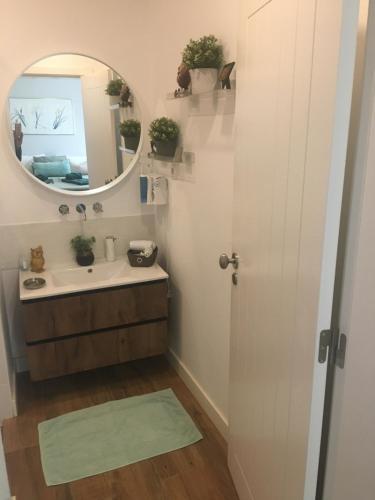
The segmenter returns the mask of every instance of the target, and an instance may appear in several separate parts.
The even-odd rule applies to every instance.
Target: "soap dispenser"
[[[116,237],[110,235],[105,237],[105,257],[108,262],[112,262],[115,261],[115,240],[118,238],[114,238]]]

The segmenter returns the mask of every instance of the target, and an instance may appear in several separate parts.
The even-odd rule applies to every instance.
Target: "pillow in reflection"
[[[71,172],[70,164],[68,160],[66,159],[61,161],[47,162],[34,162],[32,166],[34,175],[38,176],[42,175],[48,177],[62,177]]]
[[[73,156],[69,156],[69,160],[71,168],[71,172],[83,174],[88,174],[87,159],[86,157]]]
[[[33,157],[33,161],[36,163],[41,163],[58,162],[62,161],[67,160],[67,156],[65,155],[58,155],[60,156],[53,155],[47,156],[49,155],[43,155],[39,156],[35,156]]]

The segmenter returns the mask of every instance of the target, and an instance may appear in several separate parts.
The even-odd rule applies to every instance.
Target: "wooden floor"
[[[5,421],[3,429],[3,437],[8,472],[12,494],[19,500],[234,500],[238,499],[226,463],[226,445],[216,429],[176,373],[164,358],[160,357],[42,382],[31,383],[27,374],[22,374],[18,380],[19,416]],[[59,486],[46,487],[41,467],[37,430],[37,423],[62,414],[108,401],[168,388],[172,388],[204,436],[203,440],[189,447],[121,468],[111,472]]]

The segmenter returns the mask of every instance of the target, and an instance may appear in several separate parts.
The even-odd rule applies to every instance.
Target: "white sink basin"
[[[77,267],[50,271],[50,275],[53,283],[56,287],[71,285],[82,285],[111,280],[118,277],[125,276],[126,272],[129,271],[129,265],[124,261],[119,260],[114,262],[107,262],[85,267]]]
[[[85,267],[75,266],[71,266],[64,268],[49,269],[37,275],[29,271],[20,271],[20,300],[25,301],[75,293],[99,289],[115,287],[167,279],[168,275],[160,266],[156,264],[150,267],[131,267],[126,258],[122,257],[114,262],[97,262],[92,266]],[[26,279],[35,278],[36,276],[44,279],[46,283],[42,288],[33,290],[27,290],[23,284]]]

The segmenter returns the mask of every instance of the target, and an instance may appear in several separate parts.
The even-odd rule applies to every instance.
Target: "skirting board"
[[[171,348],[167,353],[168,359],[173,367],[203,408],[218,430],[225,440],[227,441],[228,437],[228,423],[226,419],[211,400],[189,370],[179,358],[173,350]]]
[[[229,451],[228,460],[228,466],[235,484],[237,492],[240,498],[244,500],[255,500],[252,494],[243,471],[243,470],[236,457],[231,451]]]

